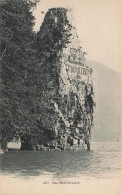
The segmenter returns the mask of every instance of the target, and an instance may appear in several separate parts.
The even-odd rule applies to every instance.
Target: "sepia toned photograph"
[[[122,0],[0,0],[0,78],[0,195],[122,195],[122,122],[121,102],[122,98],[121,82],[122,76],[122,36],[121,32],[122,4]]]

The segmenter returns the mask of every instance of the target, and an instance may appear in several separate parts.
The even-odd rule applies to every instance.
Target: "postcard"
[[[3,195],[109,195],[122,195],[122,189],[121,182],[122,178],[122,143],[121,120],[121,80],[122,76],[121,41],[121,20],[122,14],[121,10],[122,4],[122,0],[92,0],[20,0],[0,0],[1,14],[1,52],[0,56],[1,66],[0,98],[1,106],[0,153],[0,194]]]

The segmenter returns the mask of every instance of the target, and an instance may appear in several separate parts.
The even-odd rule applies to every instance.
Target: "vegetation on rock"
[[[58,139],[59,143],[62,139],[63,145],[71,143],[71,137],[78,136],[81,140],[85,134],[86,136],[91,133],[91,128],[93,124],[93,110],[94,102],[92,97],[93,93],[93,86],[90,85],[91,90],[89,94],[89,85],[84,83],[79,83],[84,86],[84,92],[83,96],[85,100],[83,104],[81,104],[78,94],[72,90],[68,91],[68,95],[60,93],[60,90],[66,85],[65,80],[61,77],[63,52],[71,42],[71,38],[74,27],[69,22],[67,16],[67,9],[62,8],[52,9],[46,14],[44,21],[38,33],[33,32],[34,18],[32,11],[38,1],[18,0],[4,0],[0,3],[1,13],[1,34],[0,38],[1,46],[1,95],[0,99],[1,109],[1,128],[0,133],[3,150],[6,146],[6,143],[14,138],[16,141],[20,139],[22,143],[21,149],[36,149],[38,145],[42,145],[49,146],[49,142],[53,149],[54,144],[53,141]],[[76,79],[75,85],[70,79],[68,68],[66,71],[67,79],[71,87],[75,86],[79,92],[79,86],[78,79]],[[70,135],[67,130],[70,126]],[[84,59],[85,52],[82,52],[83,58]],[[88,125],[88,120],[90,120],[90,125]],[[64,138],[59,139],[62,135]],[[81,63],[83,67],[85,65]]]

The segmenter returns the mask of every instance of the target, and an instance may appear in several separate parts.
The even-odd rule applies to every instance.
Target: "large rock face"
[[[55,8],[49,10],[46,15],[43,23],[38,34],[38,41],[41,46],[40,52],[42,68],[42,84],[41,88],[42,92],[42,96],[40,98],[42,113],[40,119],[41,127],[45,136],[47,140],[47,146],[52,145],[52,148],[70,149],[73,148],[84,148],[85,144],[89,150],[90,148],[90,141],[91,133],[93,125],[94,105],[94,95],[91,74],[92,76],[92,70],[86,65],[85,52],[83,52],[77,34],[76,29],[73,25],[73,16],[71,11],[63,8]],[[42,139],[40,144],[44,144]]]

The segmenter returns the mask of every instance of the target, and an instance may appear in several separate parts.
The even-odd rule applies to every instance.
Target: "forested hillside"
[[[39,69],[37,68],[38,64],[38,60],[36,56],[37,52],[35,48],[34,43],[36,35],[33,31],[34,21],[34,17],[32,13],[32,9],[36,6],[36,1],[16,0],[4,0],[0,2],[0,6],[1,14],[0,12],[1,24],[0,34],[1,56],[1,67],[0,71],[1,77],[1,89],[0,87],[1,94],[0,98],[1,116],[1,128],[0,130],[2,141],[6,142],[13,138],[18,139],[24,136],[25,138],[31,135],[35,132],[35,127],[38,131],[37,119],[38,121],[38,116],[37,112],[39,92],[39,76],[38,78]]]

